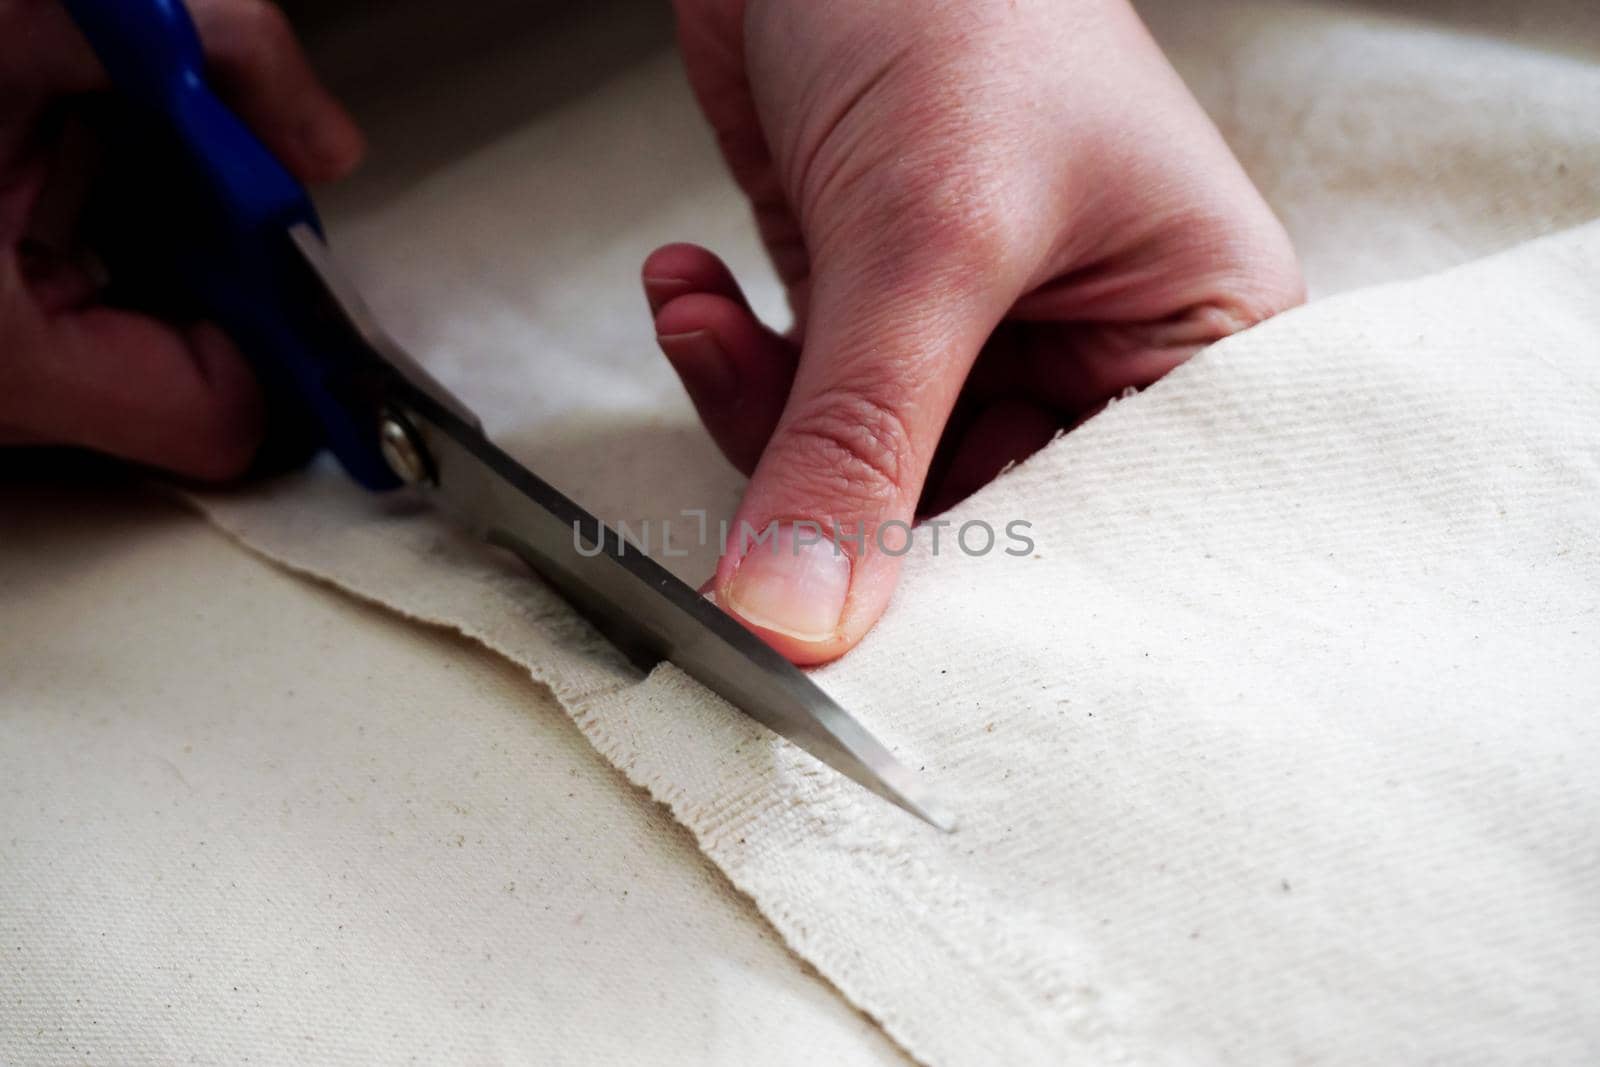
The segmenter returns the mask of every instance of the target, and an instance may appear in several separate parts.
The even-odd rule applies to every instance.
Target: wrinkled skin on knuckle
[[[752,50],[781,51],[752,66],[757,100],[786,194],[816,255],[844,251],[863,235],[889,235],[892,243],[921,245],[933,259],[944,250],[986,263],[1016,244],[1021,212],[1012,189],[1025,169],[1015,157],[1028,140],[1015,129],[1023,94],[1012,75],[992,62],[994,51],[983,43],[992,34],[970,5],[924,0],[867,5],[826,3],[810,6],[756,2],[746,12]]]
[[[1286,230],[1248,179],[1242,179],[1227,196],[1212,192],[1219,202],[1211,205],[1207,196],[1195,210],[1197,217],[1183,221],[1182,232],[1208,236],[1197,237],[1195,244],[1209,244],[1214,250],[1208,264],[1195,263],[1196,273],[1203,276],[1208,265],[1219,289],[1232,297],[1222,303],[1233,303],[1241,316],[1253,323],[1303,302],[1305,298],[1305,287],[1298,259]]]
[[[1287,234],[1274,222],[1275,238],[1264,244],[1252,261],[1247,307],[1257,315],[1254,321],[1260,321],[1305,303],[1307,298],[1307,288],[1298,257],[1289,241]]]
[[[899,223],[931,262],[957,262],[976,269],[988,269],[1011,256],[1019,245],[1026,213],[1017,211],[1009,191],[1004,161],[993,158],[998,153],[965,145],[958,149],[911,156],[887,166],[883,175],[884,188],[878,211]],[[962,144],[957,140],[938,142],[945,146]]]
[[[1267,226],[1247,241],[1210,281],[1208,296],[1192,305],[1189,316],[1202,343],[1219,340],[1264,321],[1305,302],[1306,288],[1297,258],[1282,231],[1269,216]]]
[[[876,515],[909,497],[920,472],[905,414],[892,402],[882,398],[893,394],[845,383],[826,391],[787,418],[783,431],[788,447],[782,474],[788,489],[800,498],[828,502],[833,518],[848,520],[851,515]]]
[[[941,141],[935,150],[908,152],[875,168],[861,177],[861,195],[828,204],[824,224],[813,228],[813,262],[856,277],[872,279],[880,291],[891,295],[901,290],[942,293],[954,301],[970,298],[996,286],[1000,275],[1019,272],[1035,257],[1037,241],[1027,233],[1032,213],[1019,207],[1015,193],[998,171],[976,153],[949,151],[949,144]]]
[[[1207,344],[1247,328],[1305,301],[1305,287],[1298,260],[1286,233],[1260,196],[1248,185],[1224,186],[1220,194],[1213,186],[1209,195],[1187,199],[1170,194],[1150,204],[1151,235],[1125,266],[1131,276],[1146,280],[1117,305],[1128,322],[1171,337],[1171,343]]]

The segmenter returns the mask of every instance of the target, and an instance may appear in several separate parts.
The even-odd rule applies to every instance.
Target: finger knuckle
[[[1288,236],[1263,203],[1254,211],[1225,215],[1203,215],[1178,231],[1208,236],[1191,242],[1195,248],[1207,251],[1206,261],[1194,265],[1198,276],[1210,279],[1209,292],[1198,302],[1194,318],[1211,323],[1220,337],[1263,321],[1306,301],[1306,289],[1298,258]]]
[[[815,398],[791,418],[786,433],[804,458],[795,476],[805,479],[812,490],[849,501],[876,502],[897,498],[907,490],[915,468],[914,444],[905,418],[898,408],[870,389],[848,385],[833,388]]]
[[[881,164],[871,178],[872,194],[851,211],[843,213],[824,239],[820,258],[827,262],[854,262],[882,278],[908,274],[925,277],[931,271],[939,271],[953,288],[968,284],[979,287],[992,283],[995,274],[1026,255],[1026,234],[1018,232],[1018,212],[1008,209],[1004,186],[976,160],[928,157],[899,159]]]
[[[1265,313],[1264,318],[1303,304],[1307,298],[1307,287],[1297,258],[1286,238],[1271,257],[1264,260],[1258,272],[1260,294],[1258,299]]]
[[[908,212],[915,221],[922,246],[932,250],[942,259],[957,261],[969,267],[986,268],[1002,263],[1016,247],[1015,213],[1006,210],[998,183],[977,172],[980,166],[974,163],[925,177],[922,190]]]
[[[1284,272],[1257,270],[1242,272],[1220,285],[1212,298],[1191,308],[1187,316],[1191,326],[1205,342],[1218,340],[1261,323],[1304,302],[1306,289],[1297,268]]]

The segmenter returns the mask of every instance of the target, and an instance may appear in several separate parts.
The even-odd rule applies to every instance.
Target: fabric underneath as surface
[[[937,837],[771,738],[667,667],[640,683],[548,591],[430,516],[360,496],[333,469],[202,503],[215,522],[252,548],[410,616],[446,623],[506,655],[546,682],[603,755],[664,802],[795,949],[923,1062],[1587,1062],[1600,1055],[1600,878],[1594,852],[1600,628],[1597,231],[1590,227],[1423,280],[1326,299],[1220,345],[1147,393],[1120,403],[964,505],[954,520],[1032,521],[1036,558],[915,553],[891,611],[865,645],[818,680],[951,796],[964,821],[956,836]],[[673,67],[653,65],[388,200],[346,191],[332,229],[385,319],[519,456],[606,518],[669,519],[686,506],[727,514],[738,494],[653,351],[633,272],[654,243],[691,237],[724,251],[765,313],[781,307],[746,219]],[[1291,230],[1317,296],[1440,270],[1600,215],[1596,11],[1589,5],[1451,4],[1434,23],[1397,4],[1142,4],[1153,27]],[[664,560],[697,581],[711,556]]]
[[[451,624],[525,665],[551,686],[601,752],[663,801],[804,956],[918,1057],[934,1063],[1048,1059],[1075,1050],[1100,1058],[1270,1060],[1295,1050],[1331,1060],[1381,1060],[1400,1047],[1425,1058],[1578,1060],[1595,1046],[1586,1005],[1600,983],[1600,886],[1591,846],[1600,793],[1591,769],[1600,751],[1600,299],[1600,226],[1593,226],[1441,275],[1322,301],[1219,344],[1148,392],[1117,404],[960,507],[950,521],[1030,522],[1035,555],[969,557],[914,548],[901,594],[871,639],[817,678],[950,796],[964,822],[955,836],[935,835],[762,731],[668,666],[635,685],[560,618],[560,602],[422,516],[385,517],[330,476],[207,505],[217,521],[260,550],[415,616]]]
[[[517,660],[549,684],[601,752],[670,808],[799,953],[924,1062],[1585,1061],[1600,1053],[1600,890],[1593,850],[1599,643],[1596,230],[1588,228],[1422,281],[1326,299],[1218,346],[1146,394],[1119,404],[968,502],[953,519],[1031,520],[1038,558],[915,554],[892,610],[865,644],[818,679],[950,795],[965,821],[955,837],[934,836],[760,731],[667,667],[637,684],[547,592],[426,517],[388,515],[325,470],[258,495],[206,502],[214,519],[252,546],[403,612],[449,623]],[[660,241],[696,237],[726,253],[761,311],[780,317],[745,216],[673,71],[645,71],[346,225],[336,236],[364,268],[380,310],[519,455],[606,518],[663,520],[690,506],[727,514],[738,493],[652,351],[632,278],[641,254]],[[1600,215],[1597,13],[1579,5],[1456,4],[1430,21],[1399,5],[1143,4],[1142,12],[1291,230],[1316,295],[1433,272]],[[711,553],[664,561],[698,581]]]

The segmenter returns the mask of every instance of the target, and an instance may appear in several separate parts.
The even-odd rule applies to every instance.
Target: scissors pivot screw
[[[433,481],[427,454],[416,433],[402,417],[393,412],[385,412],[380,420],[379,428],[381,453],[394,474],[409,486]]]

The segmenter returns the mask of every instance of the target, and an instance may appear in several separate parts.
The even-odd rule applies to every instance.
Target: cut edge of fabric
[[[667,664],[641,680],[616,680],[616,675],[574,661],[574,652],[552,645],[550,664],[519,653],[493,629],[429,614],[388,590],[385,596],[349,575],[338,576],[253,543],[247,533],[229,527],[203,496],[178,493],[179,498],[246,551],[278,567],[413,621],[457,633],[524,669],[535,682],[547,688],[593,746],[631,783],[662,805],[690,832],[700,850],[741,894],[745,895],[790,950],[822,976],[844,999],[870,1019],[910,1057],[925,1065],[937,1059],[918,1038],[915,1025],[888,1010],[850,974],[842,975],[830,964],[824,936],[799,917],[769,906],[757,881],[744,872],[716,831],[716,820],[692,803],[688,790],[641,766],[638,755],[612,728],[607,703],[655,683],[696,685]],[[1163,1058],[1155,1049],[1131,1049],[1115,1020],[1117,1012],[1097,1003],[1092,993],[1078,998],[1073,982],[1048,965],[1027,964],[1009,977],[987,974],[1008,999],[1030,1002],[1070,1030],[1078,1051],[1106,1063],[1159,1061]],[[1348,302],[1373,291],[1413,286],[1476,268],[1479,264],[1520,254],[1531,247],[1552,245],[1600,222],[1534,240],[1434,275],[1352,291],[1293,310],[1261,326],[1292,320],[1307,309]],[[1225,353],[1231,343],[1261,328],[1257,326],[1205,350],[1160,384],[1158,395]],[[1043,1026],[1023,1041],[1044,1061],[1061,1055],[1056,1026]],[[930,923],[919,928],[965,974],[971,974],[976,961],[956,952]],[[798,826],[796,815],[772,809],[755,823],[782,838]],[[1060,435],[1017,469],[1039,463],[1073,443],[1075,435]],[[1141,402],[1142,395],[1120,399],[1090,422],[1090,426],[1111,411]],[[898,901],[910,911],[913,903],[895,886]],[[1007,951],[987,958],[1017,962]],[[1040,960],[1041,954],[1018,946],[1023,955]],[[1012,477],[1012,467],[999,477]]]

